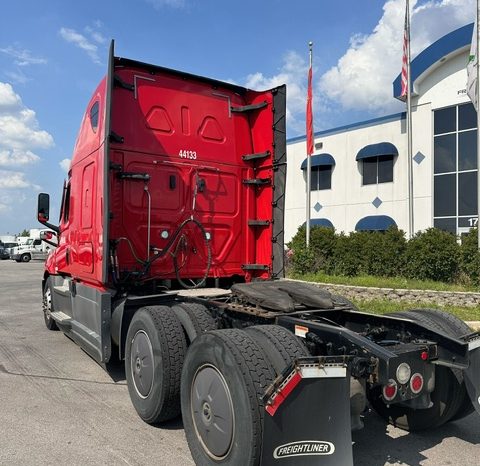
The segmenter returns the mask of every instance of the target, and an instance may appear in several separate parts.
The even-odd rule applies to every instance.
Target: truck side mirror
[[[43,193],[39,193],[38,197],[37,218],[40,223],[44,223],[48,221],[49,219],[49,194]]]

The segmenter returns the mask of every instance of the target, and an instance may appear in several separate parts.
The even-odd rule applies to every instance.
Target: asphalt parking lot
[[[180,418],[160,427],[153,427],[142,422],[131,405],[122,368],[118,367],[109,374],[60,332],[49,332],[43,324],[40,287],[43,263],[34,261],[26,264],[0,260],[0,465],[103,465],[108,464],[184,466],[194,464],[185,440]],[[353,434],[355,466],[407,465],[449,465],[478,466],[480,454],[480,416],[474,414],[463,420],[449,424],[437,430],[418,434],[410,434],[384,425],[376,415],[370,413],[366,420],[366,428]]]

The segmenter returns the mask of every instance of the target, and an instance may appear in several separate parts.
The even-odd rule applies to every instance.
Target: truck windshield
[[[33,243],[33,239],[28,239],[25,244],[28,245],[32,245]]]

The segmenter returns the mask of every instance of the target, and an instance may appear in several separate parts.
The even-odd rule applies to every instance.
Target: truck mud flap
[[[475,337],[469,342],[469,364],[468,368],[464,370],[464,378],[468,394],[477,412],[480,414],[480,335],[477,333]]]
[[[303,363],[297,361],[293,369],[281,378],[268,390],[264,400],[266,408],[264,419],[262,461],[262,466],[290,466],[297,465],[308,466],[319,465],[326,466],[353,466],[350,409],[350,374],[344,363]]]

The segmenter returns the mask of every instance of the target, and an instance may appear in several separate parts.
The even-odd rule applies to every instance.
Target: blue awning
[[[335,165],[335,161],[332,155],[331,155],[327,153],[321,153],[323,154],[319,154],[313,155],[311,157],[311,165],[312,167],[319,166],[333,166]],[[307,158],[302,162],[301,167],[302,171],[303,170],[307,168]]]
[[[398,156],[398,151],[396,147],[392,143],[386,142],[368,145],[362,148],[358,153],[356,157],[357,162],[358,160],[385,155],[389,155]]]
[[[365,217],[358,221],[355,227],[355,231],[383,231],[387,230],[391,226],[397,226],[396,222],[390,217],[385,215],[377,215],[375,216],[369,216]]]
[[[331,221],[325,218],[319,218],[317,219],[310,219],[310,226],[316,226],[323,227],[334,228],[334,227]],[[303,225],[304,226],[306,222],[304,222]]]

